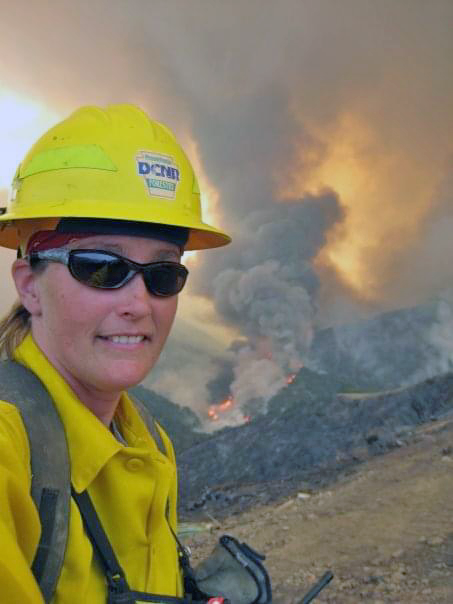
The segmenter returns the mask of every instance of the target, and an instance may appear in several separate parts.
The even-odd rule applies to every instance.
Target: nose
[[[136,274],[129,282],[117,290],[119,296],[118,314],[125,316],[130,316],[134,318],[140,318],[151,314],[152,308],[152,296],[148,291],[144,282],[143,276],[140,274]]]

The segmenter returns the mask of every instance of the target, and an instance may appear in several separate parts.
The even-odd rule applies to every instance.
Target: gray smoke
[[[316,323],[356,318],[367,313],[425,301],[452,279],[453,240],[441,215],[451,205],[451,182],[442,190],[428,191],[422,209],[410,196],[382,197],[357,226],[365,235],[361,259],[378,285],[365,303],[330,269],[314,267],[314,261],[349,214],[333,191],[306,196],[301,185],[300,201],[284,202],[280,196],[292,177],[302,178],[325,159],[330,142],[317,135],[320,128],[335,125],[343,115],[356,114],[371,128],[372,140],[364,139],[359,157],[376,157],[380,164],[404,157],[410,167],[408,174],[438,175],[439,183],[448,171],[447,156],[452,152],[452,85],[451,72],[453,4],[448,0],[408,0],[365,3],[355,0],[314,2],[257,0],[224,2],[220,0],[133,0],[94,0],[87,2],[16,0],[3,8],[0,26],[0,79],[4,85],[65,113],[83,103],[136,102],[170,125],[181,140],[196,139],[203,168],[220,196],[216,219],[235,240],[229,248],[206,252],[191,275],[190,292],[214,299],[220,320],[239,328],[244,337],[235,349],[233,390],[239,398],[267,396],[281,384],[287,371],[303,362]],[[185,369],[197,384],[198,397],[208,396],[204,386],[209,378],[206,363],[193,354],[192,367]],[[382,219],[389,225],[384,238],[367,240],[367,230]],[[175,401],[184,402],[176,377],[165,381],[166,395],[175,390]],[[396,194],[410,184],[401,171],[402,184]],[[411,228],[402,233],[400,215]],[[398,177],[401,161],[389,173]],[[365,176],[373,183],[373,168]],[[366,207],[366,198],[357,204]]]
[[[239,348],[234,369],[235,378],[230,389],[236,400],[241,404],[258,397],[266,401],[285,384],[286,375],[302,366],[312,338],[316,308],[316,293],[319,285],[312,261],[325,243],[326,235],[331,227],[343,217],[337,198],[332,192],[316,197],[309,197],[296,203],[272,203],[268,208],[253,212],[242,223],[243,238],[235,245],[235,264],[231,268],[231,258],[219,256],[199,274],[205,275],[208,271],[211,278],[207,279],[219,314],[232,323],[240,326],[246,340]]]
[[[453,308],[450,300],[440,300],[436,306],[436,319],[425,335],[427,344],[432,349],[432,353],[427,360],[410,378],[410,383],[415,383],[434,376],[452,371],[453,367]]]

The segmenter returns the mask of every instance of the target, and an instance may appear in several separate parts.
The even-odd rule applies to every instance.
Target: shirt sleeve
[[[38,545],[41,529],[39,515],[30,494],[31,478],[29,445],[25,429],[19,412],[13,405],[0,401],[0,588],[2,601],[12,604],[45,604],[42,595],[31,571],[31,565]]]

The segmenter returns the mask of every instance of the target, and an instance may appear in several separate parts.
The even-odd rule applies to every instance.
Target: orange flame
[[[234,405],[234,400],[231,394],[225,400],[220,403],[216,404],[210,405],[208,412],[208,417],[213,421],[217,421],[219,418],[219,414],[224,413],[230,409],[232,409]]]
[[[235,406],[235,402],[234,398],[231,394],[220,403],[210,405],[207,413],[208,417],[211,421],[218,421],[221,415],[227,413],[232,410]],[[294,382],[294,381],[298,373],[290,373],[286,378],[286,384],[289,385]],[[246,423],[250,422],[252,418],[250,415],[243,415],[243,422]]]

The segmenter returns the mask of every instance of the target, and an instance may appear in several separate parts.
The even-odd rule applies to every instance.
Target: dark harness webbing
[[[40,540],[32,567],[33,572],[42,592],[45,601],[49,602],[54,592],[62,568],[67,541],[68,533],[70,498],[70,465],[65,430],[49,394],[40,380],[29,370],[15,361],[5,361],[0,363],[0,399],[15,405],[19,410],[27,432],[30,448],[32,481],[31,482],[31,495],[39,511],[42,528]]]
[[[107,589],[108,593],[107,604],[133,604],[137,602],[149,602],[157,604],[189,604],[189,600],[182,598],[136,591],[130,589],[125,575],[98,517],[87,491],[78,493],[72,488],[72,496],[78,506],[85,525],[85,529],[101,564],[107,581]]]
[[[29,439],[32,478],[31,483],[31,495],[39,512],[42,531],[32,568],[33,573],[38,583],[46,603],[51,602],[63,565],[69,529],[69,514],[71,494],[70,464],[68,448],[64,427],[49,393],[41,381],[34,373],[15,361],[1,361],[0,366],[0,399],[15,405],[20,412]],[[167,455],[161,436],[154,420],[143,403],[134,397],[133,401],[161,453]],[[161,598],[161,602],[183,602],[176,598],[165,600]],[[119,604],[126,604],[136,600],[114,600]]]

